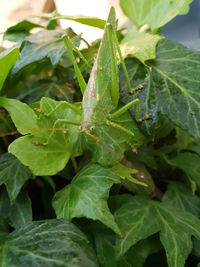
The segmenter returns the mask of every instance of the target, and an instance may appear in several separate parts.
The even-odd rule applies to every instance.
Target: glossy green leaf
[[[15,228],[19,228],[26,224],[31,222],[32,220],[32,211],[30,198],[26,192],[22,190],[15,201],[14,204],[11,204],[8,196],[5,190],[1,190],[0,193],[0,216],[1,216],[6,219],[9,225],[10,225]]]
[[[65,47],[62,38],[63,32],[61,32],[54,30],[50,31],[44,30],[31,35],[30,36],[26,38],[26,42],[23,47],[21,51],[21,57],[19,61],[17,61],[17,62],[12,70],[12,74],[15,74],[26,66],[32,63],[37,62],[44,59],[48,59],[49,58],[51,63],[53,66],[57,65],[59,61],[65,52]]]
[[[112,266],[119,267],[123,266],[124,267],[132,267],[130,266],[139,267],[143,267],[145,261],[149,255],[154,253],[158,251],[162,248],[157,236],[154,236],[146,239],[139,242],[135,245],[121,258],[117,260],[117,255],[115,249],[115,241],[116,237],[113,232],[112,232],[107,228],[102,227],[102,225],[95,224],[93,227],[93,232],[95,243],[96,250],[98,259],[102,267],[108,267]]]
[[[76,267],[80,266],[87,267],[94,267],[98,266],[97,262],[88,240],[82,232],[74,225],[68,222],[60,220],[48,220],[44,221],[39,221],[28,224],[6,236],[1,242],[0,255],[0,263],[6,267],[20,266],[25,267],[29,265],[36,266],[63,266]]]
[[[118,227],[114,220],[113,216],[110,212],[107,203],[108,198],[110,189],[113,184],[120,182],[120,178],[113,173],[111,169],[102,167],[96,164],[90,164],[85,167],[75,176],[70,185],[66,186],[61,190],[56,193],[53,202],[53,206],[56,212],[58,218],[64,218],[70,220],[76,217],[84,217],[100,221],[112,229],[118,234],[120,234]]]
[[[168,185],[168,189],[164,196],[162,200],[163,202],[168,204],[172,206],[180,209],[184,211],[184,210],[190,212],[195,216],[199,218],[200,218],[200,199],[197,195],[193,194],[192,193],[190,189],[186,187],[187,186],[182,183],[178,182],[172,182]]]
[[[13,203],[18,195],[22,187],[26,181],[32,178],[33,178],[33,176],[29,169],[20,162],[17,158],[7,152],[0,157],[0,185],[5,184],[11,203]]]
[[[131,77],[133,87],[138,88],[139,84],[142,88],[134,90],[132,96],[128,95],[126,89],[122,84],[123,101],[126,103],[138,97],[141,101],[141,115],[151,114],[151,118],[143,123],[146,124],[150,124],[150,127],[158,121],[158,116],[159,112],[168,117],[171,121],[198,139],[200,136],[200,126],[199,121],[200,112],[199,95],[200,77],[198,72],[200,65],[200,53],[189,49],[181,45],[165,40],[161,40],[157,47],[157,56],[156,60],[149,62],[150,71],[141,66],[138,62],[129,61],[132,65],[130,71],[129,77]],[[149,127],[147,127],[149,132]]]
[[[196,154],[188,152],[182,152],[184,153],[180,153],[175,157],[173,158],[168,161],[169,163],[170,164],[180,169],[185,172],[187,176],[193,180],[199,185],[200,185],[200,157]]]
[[[55,81],[50,79],[41,79],[43,80],[39,80],[31,82],[20,88],[22,89],[18,96],[18,99],[24,102],[29,103],[40,101],[42,97],[47,97],[58,100],[66,100],[70,102],[72,101],[73,97],[73,87],[69,84],[63,83],[59,81]]]
[[[123,69],[120,67],[120,92],[121,100],[125,105],[132,101],[136,99],[140,99],[140,118],[144,118],[146,114],[151,114],[152,116],[151,118],[140,123],[138,125],[142,131],[146,134],[154,137],[157,120],[157,109],[156,103],[150,100],[153,98],[153,93],[150,89],[150,84],[148,80],[148,70],[145,65],[141,63],[136,59],[132,58],[127,58],[125,62],[128,73],[130,79],[132,92],[130,93],[127,85],[126,80]],[[137,118],[136,117],[135,107],[133,105],[129,110],[133,118]]]
[[[154,30],[159,28],[163,26],[168,22],[178,15],[187,13],[189,9],[189,4],[193,1],[191,0],[120,0],[120,5],[123,11],[129,18],[137,27],[140,27],[146,24],[148,24],[151,29]]]
[[[132,56],[130,57],[135,57],[141,61],[142,62],[144,62],[148,60],[156,58],[156,48],[157,44],[163,37],[159,35],[154,35],[149,33],[133,31],[129,31],[125,36],[123,40],[121,41],[120,46],[123,57]]]
[[[30,131],[31,134],[16,139],[9,147],[9,152],[15,155],[24,165],[29,167],[35,175],[53,175],[64,168],[68,161],[72,153],[74,145],[78,139],[81,114],[80,108],[75,105],[62,101],[57,101],[47,98],[42,98],[39,109],[35,109],[38,113],[37,124],[37,131]]]
[[[198,74],[198,70],[200,66],[200,53],[192,51],[181,45],[172,43],[168,41],[161,41],[158,45],[157,56],[158,56],[155,62],[151,65],[153,69],[152,78],[152,86],[155,90],[154,94],[159,107],[162,113],[168,116],[172,121],[183,129],[187,130],[193,137],[200,137],[199,110],[200,105],[199,102],[199,93],[200,79]]]
[[[162,244],[166,251],[168,264],[170,267],[179,266],[184,266],[185,261],[192,248],[191,236],[194,236],[200,239],[200,221],[190,213],[172,207],[159,202],[150,200],[139,196],[135,197],[130,196],[128,200],[126,200],[116,212],[115,217],[123,236],[117,240],[117,254],[119,257],[125,254],[128,250],[128,249],[139,241],[160,231],[160,239]]]
[[[6,54],[4,52],[0,54],[0,70],[1,68],[0,75],[0,90],[1,90],[7,76],[9,72],[15,63],[19,58],[20,57],[19,50],[17,47]]]

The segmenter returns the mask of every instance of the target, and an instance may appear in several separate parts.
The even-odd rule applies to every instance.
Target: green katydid
[[[128,109],[134,105],[136,105],[136,120],[139,121],[140,115],[140,102],[138,98],[117,110],[119,97],[118,66],[118,60],[117,55],[118,53],[125,75],[129,90],[131,87],[127,71],[120,49],[117,39],[116,28],[116,17],[114,8],[111,9],[105,28],[104,34],[91,73],[87,86],[79,68],[72,50],[76,50],[73,46],[72,42],[68,37],[64,37],[64,41],[78,80],[83,96],[82,109],[83,107],[83,116],[80,129],[82,133],[84,133],[100,143],[100,139],[97,133],[95,137],[95,130],[101,126],[106,125],[119,131],[127,135],[131,138],[135,136],[135,132],[115,121],[128,111]],[[83,58],[80,53],[79,51],[79,56]]]
[[[136,120],[139,120],[140,105],[139,98],[132,101],[123,107],[116,111],[118,105],[119,95],[118,75],[117,52],[119,55],[129,88],[130,86],[130,82],[128,77],[128,73],[122,57],[119,45],[117,40],[116,29],[116,23],[115,12],[112,7],[109,16],[105,29],[104,35],[94,64],[86,90],[83,96],[83,110],[84,114],[82,126],[82,129],[87,130],[92,130],[98,120],[99,115],[102,119],[102,123],[118,128],[120,130],[125,132],[130,135],[134,135],[134,133],[115,123],[111,120],[118,117],[127,111],[131,106],[136,105]]]
[[[118,53],[125,75],[129,91],[131,90],[130,82],[124,61],[120,49],[117,39],[116,28],[116,17],[114,8],[111,8],[105,28],[104,35],[95,61],[91,73],[90,78],[87,85],[79,68],[73,53],[74,49],[83,61],[89,64],[78,49],[74,45],[70,38],[66,36],[63,39],[65,43],[67,51],[74,68],[83,96],[83,119],[81,128],[83,132],[86,132],[91,135],[91,131],[98,125],[103,123],[119,130],[131,136],[135,136],[133,132],[112,120],[121,116],[130,108],[134,105],[136,105],[136,120],[140,122],[140,102],[137,98],[116,111],[118,105],[119,95],[118,74],[117,53]]]

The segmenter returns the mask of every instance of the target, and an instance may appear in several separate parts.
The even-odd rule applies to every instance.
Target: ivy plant
[[[120,5],[125,15],[130,19],[131,27],[118,29],[114,7],[110,10],[107,21],[96,18],[63,16],[57,12],[39,15],[43,22],[39,24],[24,20],[6,30],[2,39],[12,42],[13,46],[7,50],[2,44],[0,58],[0,265],[6,267],[47,266],[90,267],[88,266],[117,267],[167,266],[171,267],[200,266],[200,106],[200,53],[166,39],[162,34],[162,27],[176,16],[187,13],[192,0],[120,0]],[[71,20],[102,29],[103,37],[90,44],[70,28],[64,29],[59,28],[59,19]]]

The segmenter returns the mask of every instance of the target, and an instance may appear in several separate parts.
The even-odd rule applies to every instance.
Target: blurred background
[[[109,11],[110,6],[114,6],[117,11],[117,15],[119,19],[119,26],[125,26],[134,27],[127,20],[126,18],[120,10],[118,0],[72,0],[22,0],[0,0],[0,33],[4,32],[6,28],[13,25],[23,19],[31,15],[43,12],[48,13],[57,9],[60,14],[67,15],[81,15],[97,17],[104,19],[106,19]],[[163,32],[169,39],[177,41],[193,49],[200,50],[200,0],[193,0],[189,14],[183,16],[179,16],[165,26]],[[65,20],[60,22],[63,28],[72,27],[76,33],[83,33],[83,38],[91,42],[102,36],[102,30],[83,25]],[[31,19],[35,22],[38,22],[38,19]]]

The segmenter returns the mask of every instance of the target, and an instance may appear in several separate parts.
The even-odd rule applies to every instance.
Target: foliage
[[[151,0],[120,0],[121,9],[135,25],[136,29],[117,30],[115,10],[111,8],[107,22],[96,18],[63,16],[57,13],[39,15],[44,19],[41,25],[25,20],[9,28],[4,34],[4,39],[13,42],[13,47],[6,49],[1,46],[0,63],[0,238],[0,261],[2,266],[87,266],[118,267],[167,266],[171,267],[196,266],[200,263],[200,148],[200,53],[170,41],[160,34],[162,26],[178,15],[187,13],[191,0]],[[103,37],[90,45],[71,29],[60,29],[57,23],[59,19],[71,20],[104,30]],[[83,43],[87,46],[81,49]]]

